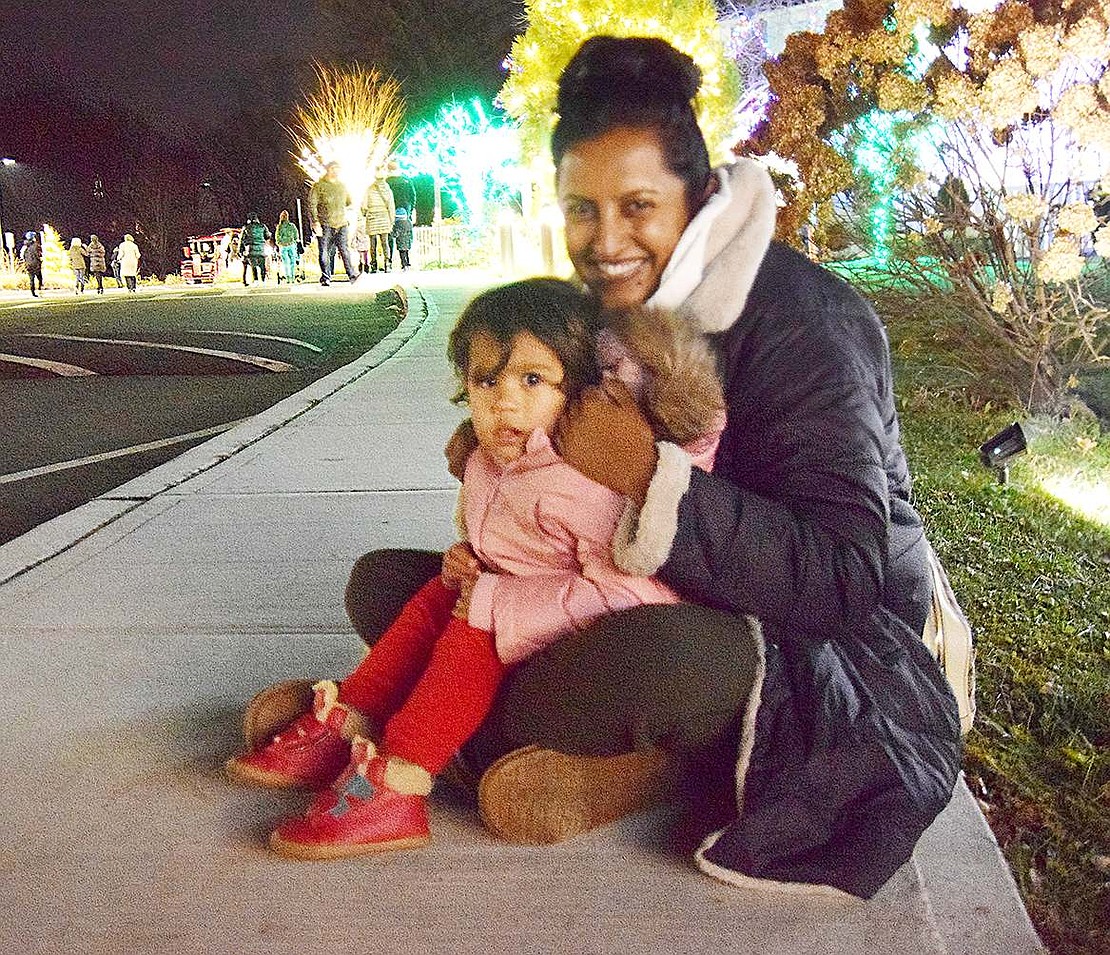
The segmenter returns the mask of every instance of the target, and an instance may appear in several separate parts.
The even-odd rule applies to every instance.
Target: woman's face
[[[502,467],[523,456],[528,438],[537,427],[549,435],[565,406],[566,397],[562,387],[565,372],[561,361],[554,351],[529,332],[518,333],[512,340],[507,361],[501,343],[485,332],[476,332],[470,344],[466,386],[471,418],[479,445]]]
[[[557,193],[566,224],[566,249],[578,275],[607,309],[639,306],[657,290],[662,273],[691,217],[684,181],[667,168],[657,135],[649,129],[621,126],[593,139],[578,143],[565,152],[557,170]]]

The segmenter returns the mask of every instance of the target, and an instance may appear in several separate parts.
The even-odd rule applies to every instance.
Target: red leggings
[[[410,600],[360,664],[340,685],[339,699],[384,728],[382,751],[425,767],[433,775],[441,771],[461,745],[473,735],[489,711],[506,670],[496,653],[493,635],[451,615],[459,594],[446,586],[438,575],[422,587]]]

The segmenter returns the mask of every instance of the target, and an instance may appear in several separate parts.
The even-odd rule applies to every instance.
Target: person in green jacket
[[[298,248],[300,237],[297,226],[290,221],[288,210],[282,210],[275,231],[275,239],[281,259],[284,276],[280,270],[278,276],[279,284],[283,277],[291,285],[295,279],[295,273],[299,255]]]
[[[248,216],[246,223],[240,233],[240,245],[244,262],[243,284],[248,285],[248,269],[253,275],[254,280],[266,282],[266,244],[272,237],[269,228],[263,224],[257,214],[253,213]]]

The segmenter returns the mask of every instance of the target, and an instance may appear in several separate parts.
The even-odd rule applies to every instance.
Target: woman
[[[290,221],[288,210],[282,210],[275,230],[274,237],[281,260],[281,271],[278,272],[279,284],[282,278],[290,285],[295,281],[298,258],[298,245],[300,241],[300,235],[297,226]]]
[[[75,294],[82,295],[85,289],[88,262],[86,250],[79,237],[72,237],[68,254],[70,263],[75,277]]]
[[[89,257],[89,272],[97,280],[97,294],[103,294],[103,279],[107,269],[107,254],[105,246],[101,243],[97,235],[93,234],[86,249]]]
[[[372,183],[367,192],[362,210],[362,229],[368,237],[369,261],[369,272],[374,273],[378,272],[378,253],[380,248],[382,259],[382,271],[389,272],[389,253],[387,239],[394,226],[395,214],[395,205],[392,191],[384,178],[378,178]]]
[[[573,834],[639,806],[661,786],[659,750],[671,755],[681,788],[700,795],[691,815],[699,867],[731,884],[770,883],[870,897],[909,858],[917,839],[950,797],[961,757],[956,702],[920,638],[931,594],[922,524],[909,502],[909,475],[899,440],[886,335],[872,310],[848,285],[773,239],[775,196],[768,176],[748,160],[712,172],[691,104],[701,79],[694,62],[660,40],[595,37],[585,42],[561,76],[553,149],[570,258],[580,279],[605,305],[668,308],[707,335],[719,358],[729,419],[710,475],[671,445],[655,442],[632,401],[613,387],[580,400],[558,444],[565,461],[633,502],[613,553],[621,569],[659,576],[690,604],[638,608],[604,618],[572,641],[560,642],[523,664],[503,686],[492,714],[464,753],[473,768],[486,768],[479,790],[480,810],[493,830],[518,841],[548,841]],[[438,555],[391,551],[365,555],[356,565],[347,590],[348,611],[360,634],[371,644],[403,600],[439,571]]]
[[[115,251],[119,266],[119,274],[125,282],[128,292],[137,292],[137,279],[139,271],[139,264],[141,253],[131,234],[125,234],[124,238]]]

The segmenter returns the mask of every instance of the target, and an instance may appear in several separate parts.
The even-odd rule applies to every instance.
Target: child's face
[[[520,332],[512,339],[509,357],[503,368],[495,373],[503,358],[503,345],[487,333],[477,332],[471,340],[466,384],[472,420],[479,445],[500,465],[505,466],[523,456],[528,438],[537,427],[549,434],[567,402],[562,387],[564,368],[556,353],[530,333]]]

